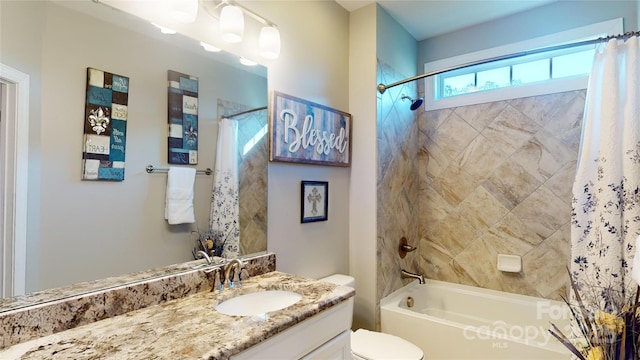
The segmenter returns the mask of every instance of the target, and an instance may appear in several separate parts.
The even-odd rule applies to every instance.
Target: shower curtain
[[[213,187],[211,202],[211,208],[209,229],[217,247],[222,249],[222,256],[228,258],[236,258],[239,254],[239,240],[240,236],[239,225],[239,187],[237,137],[237,123],[229,119],[223,118],[218,121],[218,134],[216,158]]]
[[[582,291],[596,290],[602,298],[601,290],[609,287],[622,291],[625,298],[635,293],[636,282],[631,281],[631,266],[634,256],[636,239],[640,234],[640,45],[638,37],[632,37],[626,41],[612,40],[596,49],[593,68],[589,81],[576,178],[573,187],[573,207],[571,233],[571,275]]]

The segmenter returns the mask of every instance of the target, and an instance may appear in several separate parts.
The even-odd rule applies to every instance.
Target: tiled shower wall
[[[575,91],[424,112],[424,107],[414,112],[409,111],[409,102],[400,99],[403,94],[414,97],[417,91],[423,97],[422,82],[418,81],[395,87],[378,96],[377,139],[378,155],[377,194],[378,264],[377,288],[378,300],[401,286],[400,268],[420,272],[428,278],[557,300],[566,293],[570,235],[571,189],[579,146],[585,91]],[[521,255],[523,270],[519,273],[502,273],[496,269],[497,254]],[[390,83],[406,78],[387,65],[378,63],[378,81],[384,83]],[[399,239],[405,235],[410,243],[420,250],[400,259],[397,252]]]
[[[267,110],[260,110],[237,118],[239,122],[238,131],[238,143],[243,145],[239,148],[240,200],[240,232],[241,236],[240,247],[241,254],[252,254],[267,250],[267,192],[268,138],[262,129],[267,126]],[[244,145],[254,143],[245,155],[244,151]],[[260,134],[265,134],[260,138],[255,137]]]
[[[419,209],[418,196],[419,192],[418,173],[418,129],[415,112],[409,111],[410,101],[401,99],[402,94],[415,98],[417,94],[416,83],[412,82],[389,90],[383,94],[378,94],[377,135],[377,261],[379,265],[377,269],[377,296],[378,300],[409,282],[401,279],[401,269],[416,272],[420,272],[419,263],[420,257],[418,251],[410,253],[404,258],[400,258],[398,251],[400,239],[406,237],[410,245],[417,247],[420,242],[419,226]],[[378,63],[378,81],[385,83],[390,83],[406,78],[387,65]]]
[[[239,192],[240,234],[240,255],[253,254],[257,252],[266,251],[267,247],[267,180],[268,146],[267,136],[255,137],[267,124],[267,110],[259,110],[232,118],[238,122],[238,133],[237,137],[238,151]],[[218,114],[234,114],[249,110],[247,106],[218,98],[217,107]],[[244,148],[247,143],[255,144],[244,154]]]
[[[419,121],[420,235],[421,268],[429,278],[551,299],[560,299],[566,292],[570,234],[571,190],[576,165],[585,95],[584,90],[424,112],[420,111]],[[496,260],[499,253],[521,255],[523,268],[521,273],[502,273],[496,269]]]

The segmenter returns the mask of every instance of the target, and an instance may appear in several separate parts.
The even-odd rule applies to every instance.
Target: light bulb
[[[232,43],[237,43],[242,40],[244,29],[244,17],[242,11],[238,6],[228,5],[222,9],[220,17],[220,31],[224,41]]]
[[[259,40],[259,49],[260,53],[264,58],[271,59],[275,59],[279,57],[281,43],[280,40],[280,34],[277,28],[273,26],[266,26],[261,29]]]
[[[195,21],[197,16],[198,10],[198,0],[171,0],[171,7],[172,15],[174,19],[180,22],[187,23],[191,23]]]

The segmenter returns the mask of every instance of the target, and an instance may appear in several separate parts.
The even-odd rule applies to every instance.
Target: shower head
[[[413,111],[417,110],[423,103],[423,98],[412,99],[411,97],[404,95],[402,95],[401,99],[404,100],[408,99],[409,100],[411,101],[410,110]]]

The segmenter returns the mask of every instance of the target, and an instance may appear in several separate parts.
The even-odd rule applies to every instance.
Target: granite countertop
[[[353,296],[355,291],[350,288],[279,272],[271,272],[244,280],[242,288],[211,292],[202,292],[89,324],[15,345],[0,351],[0,359],[213,359],[225,359],[246,349],[304,320]],[[291,290],[302,295],[302,299],[290,307],[269,313],[265,316],[239,317],[229,316],[216,312],[214,307],[221,302],[238,295],[255,291],[261,289]]]

